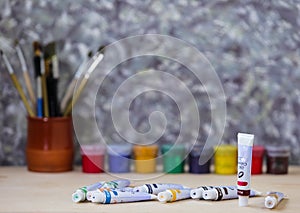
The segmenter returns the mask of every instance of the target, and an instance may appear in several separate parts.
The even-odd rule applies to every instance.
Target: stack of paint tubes
[[[106,204],[123,203],[144,201],[157,200],[163,203],[169,202],[173,202],[186,199],[201,200],[216,201],[232,199],[238,199],[238,191],[237,186],[203,186],[195,188],[191,188],[180,184],[165,183],[147,184],[133,187],[128,179],[120,179],[108,182],[100,182],[77,189],[72,195],[72,200],[77,203],[87,201],[95,203]],[[273,208],[283,199],[284,195],[278,192],[273,192],[271,193],[267,193],[265,200],[265,206],[268,208]],[[250,190],[250,197],[260,196],[263,194],[255,190]]]

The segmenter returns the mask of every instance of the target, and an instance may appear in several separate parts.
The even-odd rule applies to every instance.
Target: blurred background
[[[94,54],[100,46],[109,44],[126,37],[151,33],[169,35],[182,40],[195,47],[206,56],[216,71],[222,83],[226,97],[227,113],[225,132],[222,139],[223,143],[235,144],[237,132],[246,132],[256,134],[255,144],[289,145],[291,149],[291,164],[300,164],[300,32],[300,2],[295,0],[262,1],[254,0],[239,1],[231,0],[209,0],[195,1],[180,0],[176,1],[124,0],[107,1],[89,0],[38,0],[1,0],[0,5],[0,47],[6,53],[16,72],[20,75],[21,67],[14,49],[14,43],[17,38],[23,50],[30,73],[33,80],[33,53],[32,42],[37,40],[44,44],[56,41],[60,72],[59,89],[60,99],[78,67],[84,60],[91,50]],[[210,130],[209,99],[192,73],[179,63],[163,58],[148,56],[131,59],[117,66],[105,80],[98,91],[96,109],[98,125],[107,140],[117,142],[122,140],[115,130],[111,121],[110,110],[107,106],[119,85],[130,76],[144,69],[158,69],[171,73],[184,82],[197,100],[201,118],[201,126],[199,132],[199,142],[204,141]],[[27,128],[26,119],[26,111],[10,79],[2,60],[0,66],[0,165],[24,165]],[[148,117],[152,111],[158,110],[164,113],[168,123],[166,131],[158,141],[162,143],[176,140],[180,126],[180,113],[172,98],[158,92],[150,92],[136,97],[130,108],[130,120],[134,128],[142,132],[149,128]],[[79,163],[79,150],[78,148],[75,161]]]

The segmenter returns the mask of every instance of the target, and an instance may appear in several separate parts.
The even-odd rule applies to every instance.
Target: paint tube
[[[223,186],[219,187],[215,187],[212,189],[207,190],[203,192],[203,199],[208,200],[216,200],[216,201],[232,199],[236,199],[238,198],[238,194],[237,193],[238,189],[237,186]],[[250,190],[250,194],[249,194],[251,197],[261,195],[261,193],[257,191],[253,190]]]
[[[92,191],[88,191],[86,195],[86,199],[89,201],[90,201],[93,199],[91,198],[95,196],[95,194],[101,193],[105,190],[109,190],[107,191],[111,190],[107,188],[99,188],[97,189]],[[133,188],[131,187],[124,187],[126,188],[114,189],[115,191],[128,192],[133,192]]]
[[[192,199],[202,199],[203,197],[203,192],[207,190],[213,189],[215,187],[211,186],[200,186],[202,187],[195,188],[190,191],[190,195]]]
[[[284,197],[285,195],[283,193],[279,192],[268,192],[267,195],[267,197],[265,197],[265,207],[271,209],[276,207]]]
[[[158,193],[158,195],[157,197],[160,202],[172,202],[176,201],[190,198],[190,193],[191,189],[171,189]]]
[[[105,182],[101,188],[115,189],[120,188],[124,188],[129,186],[130,185],[130,181],[126,179],[120,179],[116,180],[107,182]]]
[[[116,180],[108,182],[100,181],[102,182],[97,182],[97,183],[82,187],[78,189],[72,194],[72,198],[73,202],[80,202],[86,200],[87,194],[87,192],[97,190],[95,189],[102,188],[111,188],[113,189],[118,188],[122,188],[126,187],[130,185],[130,181],[125,179],[119,179],[121,180]]]
[[[94,203],[101,203],[105,204],[120,203],[133,202],[151,200],[158,198],[156,197],[158,196],[146,193],[141,193],[127,192],[115,190],[103,190],[103,192],[95,194],[94,195],[91,200]]]
[[[181,189],[188,188],[180,184],[171,184],[163,183],[159,183],[157,184],[145,184],[141,186],[135,187],[134,187],[133,191],[136,192],[142,192],[146,193],[153,194],[157,195],[159,192],[162,192],[168,189]]]
[[[251,176],[252,153],[253,142],[254,140],[254,135],[250,134],[240,133],[239,132],[237,136],[238,140],[238,172],[237,176],[238,178],[237,183],[238,191],[237,193],[239,197],[239,206],[247,206],[248,204],[248,199],[250,194]]]
[[[77,203],[78,202],[84,201],[86,199],[86,195],[88,191],[94,190],[101,187],[105,182],[101,181],[103,182],[97,182],[97,183],[82,187],[76,190],[72,195],[72,201]]]

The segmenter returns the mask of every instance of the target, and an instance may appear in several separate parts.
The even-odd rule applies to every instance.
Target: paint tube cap
[[[201,199],[202,197],[202,190],[200,189],[193,189],[190,191],[190,195],[192,199]]]
[[[267,196],[265,199],[265,207],[271,209],[275,207],[277,203],[277,201],[275,197],[271,196]]]
[[[248,202],[249,196],[239,196],[239,206],[242,207],[249,205],[248,204]]]
[[[72,201],[77,203],[85,200],[85,193],[81,190],[75,190],[77,191],[73,193],[72,196]]]
[[[208,200],[216,200],[218,196],[216,190],[212,189],[210,190],[208,190],[203,193],[203,199]]]
[[[157,197],[157,199],[161,202],[166,202],[170,200],[171,200],[172,196],[169,192],[165,191],[164,192],[160,192]]]
[[[104,203],[106,198],[104,193],[100,192],[99,193],[97,192],[98,193],[93,193],[90,199],[91,199],[90,201],[94,203]]]

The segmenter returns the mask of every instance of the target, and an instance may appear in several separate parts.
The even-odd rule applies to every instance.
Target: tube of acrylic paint
[[[219,187],[215,187],[212,189],[207,190],[203,192],[203,199],[208,200],[216,200],[216,201],[232,199],[237,199],[238,197],[237,191],[238,192],[237,186],[221,186]],[[254,190],[250,190],[250,194],[249,194],[251,197],[261,195],[261,193],[259,192]]]
[[[134,202],[141,201],[152,200],[157,198],[157,196],[155,195],[150,194],[146,193],[142,193],[126,192],[114,190],[104,190],[103,192],[95,194],[94,195],[91,200],[94,203],[101,203],[105,204],[116,203]]]
[[[238,175],[237,173],[238,178],[237,183],[238,191],[237,193],[239,197],[239,206],[247,206],[248,204],[248,200],[250,193],[251,177],[252,155],[252,150],[254,138],[254,135],[250,134],[240,133],[239,132],[237,136],[238,140]]]
[[[117,188],[121,189],[119,188],[124,188],[129,186],[130,185],[130,181],[126,179],[121,179],[112,181],[108,182],[105,182],[101,188],[117,189]]]
[[[103,181],[101,182],[97,182],[97,183],[82,187],[76,190],[72,195],[72,201],[77,203],[78,202],[84,201],[86,199],[86,195],[88,191],[94,190],[101,187],[105,182]]]
[[[130,185],[130,181],[125,179],[119,179],[121,180],[116,180],[108,182],[103,182],[105,181],[94,183],[96,184],[89,185],[78,189],[72,194],[72,198],[73,202],[80,202],[85,200],[87,196],[87,192],[97,190],[95,189],[102,188],[108,188],[113,189],[118,188],[122,188],[126,187]]]
[[[265,207],[271,209],[276,207],[284,197],[285,195],[283,193],[279,192],[268,192],[267,195],[267,197],[265,197]]]
[[[168,189],[180,189],[189,188],[179,184],[171,184],[163,183],[160,183],[156,184],[145,184],[141,186],[134,187],[133,191],[136,192],[142,192],[146,193],[153,194],[157,195],[159,192],[162,192]]]
[[[192,199],[202,199],[203,197],[203,192],[207,190],[213,189],[215,187],[211,186],[200,186],[202,187],[195,188],[190,191],[190,195]]]
[[[96,193],[97,194],[101,193],[105,190],[111,191],[111,189],[107,188],[98,188],[97,190],[89,191],[87,192],[86,197],[87,200],[90,201],[92,200],[92,197],[94,197]],[[120,188],[112,189],[116,191],[129,192],[133,192],[133,188],[131,187],[123,187],[125,188],[122,188],[118,189]]]
[[[157,197],[160,202],[173,202],[179,200],[187,199],[190,198],[190,193],[191,189],[168,189],[168,190],[158,193],[158,197]]]

